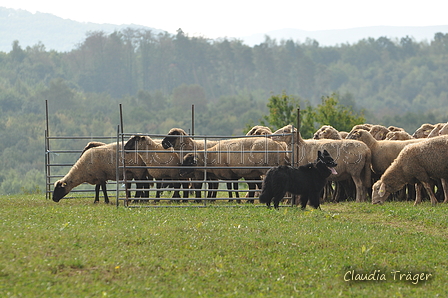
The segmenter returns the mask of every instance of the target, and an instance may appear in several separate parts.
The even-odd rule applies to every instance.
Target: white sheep
[[[366,200],[366,188],[371,186],[371,152],[367,145],[362,142],[354,140],[333,140],[329,139],[315,140],[303,140],[299,132],[294,130],[295,147],[294,150],[294,159],[298,166],[306,164],[315,160],[315,156],[317,151],[326,149],[335,160],[338,165],[336,168],[337,175],[333,174],[327,179],[331,181],[343,181],[352,178],[355,184],[356,190],[356,201],[361,202]],[[288,125],[274,132],[273,139],[284,142],[290,146],[292,139],[291,135],[292,129],[292,125]]]
[[[448,136],[440,136],[421,141],[421,142],[406,146],[400,153],[397,158],[385,172],[379,180],[373,185],[372,196],[372,203],[384,203],[390,194],[401,189],[405,184],[418,182],[422,183],[429,195],[432,205],[436,205],[437,201],[431,185],[431,178],[436,179],[448,179]],[[445,196],[444,203],[448,203],[448,196],[444,187]],[[419,203],[416,200],[415,204]]]

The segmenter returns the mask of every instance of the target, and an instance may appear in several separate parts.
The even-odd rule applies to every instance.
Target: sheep
[[[362,142],[354,140],[333,140],[329,139],[317,140],[303,140],[299,132],[294,129],[294,134],[296,142],[294,150],[294,161],[298,163],[293,166],[298,166],[306,164],[313,161],[317,151],[326,149],[339,165],[336,167],[337,175],[332,174],[328,179],[331,181],[343,181],[352,178],[355,184],[356,190],[356,201],[361,202],[366,200],[366,187],[370,187],[371,183],[371,152],[367,145]],[[289,145],[291,142],[292,125],[288,125],[274,132],[273,139],[278,141],[282,141]]]
[[[349,132],[344,131],[340,131],[339,134],[341,137],[341,139],[346,139],[347,135],[348,137]]]
[[[207,174],[211,174],[220,179],[237,179],[244,178],[247,180],[259,180],[259,183],[248,182],[249,190],[255,190],[257,185],[261,190],[261,176],[265,174],[267,170],[259,166],[268,166],[289,165],[289,158],[287,154],[285,144],[276,142],[267,137],[262,138],[238,138],[219,141],[216,145],[203,151],[191,152],[185,155],[183,161],[183,165],[190,167],[179,170],[182,177],[194,171],[191,166],[208,166]],[[249,197],[253,199],[254,193],[250,192]],[[215,169],[212,167],[219,167]]]
[[[206,145],[204,140],[195,140],[190,136],[181,128],[173,128],[168,132],[168,136],[162,140],[163,149],[167,149],[171,147],[175,148],[175,150],[182,150],[191,151],[200,150],[204,150],[207,145],[208,148],[217,144],[219,141],[212,141],[208,140]],[[176,137],[180,135],[182,137]]]
[[[439,123],[435,125],[433,129],[428,135],[427,138],[431,138],[437,136],[439,136],[439,132],[441,129],[445,124],[446,123]]]
[[[373,126],[373,124],[369,124],[365,123],[367,124],[360,124],[356,125],[351,129],[363,129],[367,131],[371,131],[370,130]]]
[[[387,133],[385,140],[406,140],[415,139],[410,134],[405,131],[389,131],[391,132]]]
[[[195,140],[190,136],[181,128],[173,128],[168,132],[168,136],[163,139],[162,142],[163,147],[166,149],[173,147],[174,150],[180,150],[180,158],[182,161],[186,153],[191,152],[195,152],[198,150],[205,150],[206,148],[210,148],[219,143],[215,140],[209,141],[211,140]],[[195,171],[193,174],[195,180],[204,180],[204,175],[203,171]],[[235,191],[235,198],[239,198],[239,194],[238,189],[239,187],[237,182],[233,183],[233,188]],[[232,184],[227,182],[227,188],[229,192],[229,198],[233,198],[232,189]],[[218,183],[214,182],[209,182],[209,189],[218,189]],[[208,193],[207,198],[216,197],[217,193],[216,190]],[[194,183],[194,188],[198,190],[201,186],[201,183]],[[201,197],[200,191],[196,191],[195,196],[197,199]],[[217,180],[217,178],[210,175],[207,178],[207,180]],[[233,176],[228,178],[234,180]],[[262,128],[260,125],[258,128]],[[180,136],[182,137],[175,137]]]
[[[116,143],[86,148],[90,145],[95,145],[92,142],[87,145],[83,153],[70,170],[63,178],[54,183],[54,189],[52,198],[54,202],[58,202],[70,192],[75,187],[85,182],[96,186],[96,194],[94,203],[99,202],[99,187],[102,186],[103,190],[105,203],[109,203],[109,199],[106,192],[105,183],[109,180],[116,180],[117,176],[116,161]],[[124,164],[128,166],[134,166],[142,168],[127,168],[125,174],[126,180],[148,180],[148,173],[144,167],[145,165],[140,155],[130,154],[125,154],[125,159]],[[119,174],[119,179],[124,179],[123,170]],[[122,159],[119,163],[123,164]]]
[[[432,130],[434,129],[435,125],[427,123],[423,124],[411,135],[415,138],[427,138],[427,137]]]
[[[141,135],[132,135],[126,142],[124,146],[124,150],[137,150],[148,168],[148,172],[150,176],[157,180],[161,179],[172,180],[178,180],[180,179],[177,168],[168,168],[169,167],[174,167],[179,166],[181,162],[178,154],[163,148],[162,144],[154,141],[149,136]],[[188,198],[188,193],[185,189],[187,188],[187,184],[183,182],[182,186],[184,187],[183,198]],[[178,190],[173,192],[173,198],[181,198]],[[162,166],[160,165],[167,166],[166,168],[153,168],[150,166]],[[174,188],[180,188],[181,183],[174,183]],[[156,192],[156,198],[160,198],[160,192]],[[157,183],[159,189],[162,183]]]
[[[270,128],[265,126],[260,126],[258,125],[253,127],[247,132],[246,136],[253,135],[268,135],[272,134],[272,132]]]
[[[377,140],[384,140],[386,136],[389,131],[387,127],[380,125],[373,125],[370,130],[371,135]]]
[[[377,182],[373,185],[372,200],[373,204],[384,203],[390,194],[400,189],[406,184],[418,181],[422,183],[429,195],[432,205],[437,205],[437,200],[431,186],[431,178],[448,179],[448,136],[440,136],[428,139],[406,146],[400,153],[396,159]],[[448,203],[448,196],[445,189],[445,196],[444,203]],[[418,203],[417,200],[414,205]]]
[[[334,182],[335,187],[333,191],[331,180],[328,182],[324,189],[324,193],[323,197],[326,198],[328,193],[329,194],[334,191],[331,199],[333,202],[337,202],[341,201],[342,193],[343,189],[345,189],[347,194],[348,192],[355,191],[353,187],[353,182],[352,184],[350,180],[347,184],[345,181],[338,181]],[[317,140],[324,139],[341,140],[346,138],[348,134],[341,133],[331,125],[324,125],[314,133],[314,139]],[[344,137],[341,136],[344,135]]]
[[[439,132],[439,135],[448,135],[448,123],[445,123],[442,127]]]
[[[404,129],[399,127],[393,126],[389,126],[388,129],[390,132],[406,131]]]
[[[313,138],[316,139],[337,139],[341,140],[342,138],[339,132],[333,127],[329,125],[324,125],[318,130],[314,134]]]
[[[356,129],[351,131],[347,138],[348,139],[356,140],[364,142],[370,149],[372,154],[372,163],[371,163],[373,172],[380,175],[386,170],[398,155],[405,146],[414,143],[422,141],[420,139],[415,139],[400,141],[381,140],[377,140],[368,132],[364,130],[360,129]]]

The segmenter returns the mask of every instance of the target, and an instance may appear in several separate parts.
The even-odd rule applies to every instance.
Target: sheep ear
[[[62,187],[66,187],[67,185],[66,181],[65,183],[64,181],[62,184]]]
[[[385,195],[386,191],[386,187],[385,183],[381,182],[381,184],[378,192],[380,197],[383,197]]]

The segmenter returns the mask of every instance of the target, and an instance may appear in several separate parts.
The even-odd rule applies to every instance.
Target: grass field
[[[0,197],[1,250],[0,259],[0,297],[274,297],[448,297],[448,206],[442,204],[432,208],[428,202],[414,208],[411,202],[389,202],[381,206],[362,203],[323,204],[321,210],[316,210],[287,207],[276,210],[244,204],[240,207],[216,207],[219,203],[206,208],[128,208],[92,203],[93,199],[70,199],[55,203],[39,195]]]

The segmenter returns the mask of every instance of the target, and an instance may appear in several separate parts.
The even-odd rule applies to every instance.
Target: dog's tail
[[[266,189],[267,188],[263,188],[263,189],[259,197],[259,199],[258,197],[260,203],[269,203],[271,201],[272,197],[272,195],[270,198],[270,195]]]

